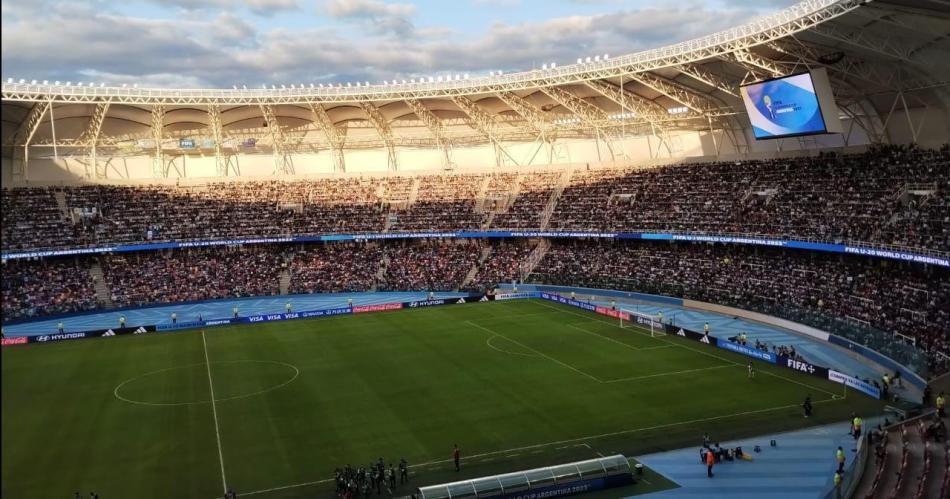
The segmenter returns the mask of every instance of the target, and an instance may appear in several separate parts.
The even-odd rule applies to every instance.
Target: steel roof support
[[[433,135],[437,146],[443,151],[443,168],[448,169],[454,168],[454,164],[451,153],[451,145],[445,136],[445,131],[444,126],[441,120],[418,100],[410,98],[405,101],[416,116],[423,122]]]
[[[387,150],[387,163],[390,171],[398,171],[398,161],[395,149],[395,143],[392,131],[385,117],[380,113],[378,109],[373,103],[367,101],[359,103],[367,116],[368,120],[376,129],[384,143]]]
[[[666,113],[658,104],[647,100],[622,88],[603,81],[596,80],[585,82],[588,86],[612,101],[620,105],[624,112],[633,112],[637,117],[649,121],[652,133],[659,142],[656,148],[655,156],[651,149],[651,157],[658,157],[661,146],[665,147],[668,154],[672,156],[672,147],[669,130],[662,122],[667,118]]]
[[[698,81],[734,97],[738,98],[739,94],[736,86],[715,74],[704,70],[695,64],[687,64],[676,68],[682,73]]]
[[[163,148],[163,140],[164,118],[166,113],[165,106],[161,105],[152,106],[151,113],[151,132],[154,150],[152,161],[152,165],[153,177],[159,179],[168,177],[168,169],[164,159]]]
[[[612,131],[606,127],[609,123],[609,118],[604,110],[570,92],[559,87],[541,87],[540,90],[556,102],[572,113],[595,132],[595,142],[597,146],[598,159],[602,160],[600,148],[600,140],[602,140],[607,148],[612,160],[617,160],[619,156],[623,156],[622,146],[618,147],[614,142],[615,138]]]
[[[495,117],[481,109],[477,104],[468,97],[460,96],[453,96],[452,101],[467,115],[471,118],[470,125],[490,141],[493,145],[495,149],[496,166],[504,166],[504,156],[516,165],[520,164],[507,150],[498,138],[497,133],[497,124]]]
[[[333,157],[333,165],[334,171],[342,173],[346,171],[345,162],[345,157],[343,149],[345,142],[345,131],[336,126],[330,118],[325,108],[320,103],[309,102],[308,104],[314,117],[314,121],[317,123],[324,133],[330,146]]]
[[[26,117],[17,130],[10,138],[8,142],[13,148],[12,175],[14,179],[21,180],[27,180],[28,176],[29,147],[33,137],[47,111],[52,109],[52,101],[47,101],[43,102],[38,102],[32,106]],[[18,162],[16,157],[18,152],[21,154]]]
[[[274,158],[275,168],[275,174],[292,175],[295,173],[292,156],[288,151],[286,145],[286,139],[282,129],[277,120],[271,105],[261,103],[259,105],[266,123],[272,142],[272,153]]]
[[[77,142],[86,148],[87,154],[86,176],[89,178],[105,178],[108,161],[104,166],[100,168],[97,152],[102,124],[103,124],[110,105],[110,101],[106,101],[97,104],[89,120],[85,129],[77,140]]]
[[[220,107],[216,104],[208,105],[209,126],[213,137],[216,171],[216,175],[220,177],[228,177],[233,169],[234,175],[239,175],[239,171],[233,162],[231,154],[226,154],[224,150],[224,135]]]

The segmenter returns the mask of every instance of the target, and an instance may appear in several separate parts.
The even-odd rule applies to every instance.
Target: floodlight
[[[127,84],[123,83],[125,84],[122,84],[122,88],[127,88]]]
[[[586,57],[586,61],[584,62],[589,63],[591,62],[591,57],[587,56],[589,57]]]
[[[546,63],[542,65],[542,69],[545,70],[547,70],[548,67]]]
[[[368,82],[364,81],[364,86],[370,86]]]
[[[556,67],[556,63],[552,62],[550,65],[550,68],[553,69]]]
[[[312,83],[310,83],[309,86],[309,88],[313,89],[314,88],[314,84]]]
[[[321,82],[319,85],[319,88],[323,88],[324,86]]]
[[[100,88],[103,88],[105,84],[102,82],[100,82]]]
[[[246,90],[247,89],[246,85],[242,85],[242,89]]]
[[[295,89],[295,85],[293,84],[291,84],[291,89]]]
[[[13,78],[8,78],[7,81],[8,84],[12,84],[13,82]]]
[[[234,90],[238,90],[237,89],[236,85],[232,85],[232,89]]]
[[[464,79],[467,80],[469,79],[469,74],[467,73],[466,72],[463,76]]]
[[[134,88],[138,88],[138,84],[137,83],[133,85]],[[69,85],[69,82],[66,84]]]
[[[57,86],[61,84],[61,82],[59,81],[55,81],[55,85],[57,85]],[[22,84],[22,79],[21,82]]]
[[[346,85],[347,87],[351,87],[351,83],[349,82],[347,82]]]
[[[489,76],[494,76],[494,71],[490,71]]]
[[[401,82],[402,84],[406,84],[406,80],[404,78]],[[412,80],[413,83],[415,83],[415,80]]]
[[[498,75],[502,75],[503,73],[502,69],[501,71],[500,69],[498,72]]]
[[[434,81],[434,78],[430,76],[429,78],[428,76],[428,82],[431,83]]]
[[[281,89],[283,89],[281,90],[286,89],[285,85],[283,84],[281,84]]]
[[[582,64],[583,62],[582,58],[578,58],[577,60],[577,64]]]
[[[48,80],[43,80],[43,85],[48,85]]]
[[[20,79],[19,82],[19,84],[24,84],[25,82],[25,80],[24,79]]]
[[[594,60],[596,61],[594,62],[599,62],[600,60],[600,56],[598,55],[599,56],[595,56]]]
[[[605,60],[605,62],[608,58],[608,54],[604,54],[603,56],[603,60]]]
[[[37,80],[32,80],[31,83],[31,85],[35,85],[37,84]]]

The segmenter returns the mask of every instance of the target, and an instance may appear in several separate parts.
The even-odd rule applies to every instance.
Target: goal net
[[[665,329],[662,323],[662,315],[657,314],[655,315],[637,311],[620,308],[619,320],[621,328],[635,328],[649,330],[651,336],[666,336]]]

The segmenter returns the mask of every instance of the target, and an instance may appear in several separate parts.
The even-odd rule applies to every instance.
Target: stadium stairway
[[[491,254],[492,248],[490,245],[485,245],[481,250],[479,259],[472,267],[466,276],[458,289],[465,289],[474,279],[481,267]]]
[[[846,451],[849,464],[855,456],[853,438],[848,435],[849,423],[837,423],[793,432],[749,438],[737,441],[719,442],[723,448],[741,446],[744,452],[752,453],[752,461],[737,461],[720,463],[714,467],[714,478],[706,477],[706,467],[699,462],[699,434],[696,447],[637,457],[639,462],[678,484],[680,488],[638,496],[637,499],[757,499],[765,497],[772,499],[822,499],[833,487],[833,478],[836,467],[835,450],[840,444]],[[777,447],[768,446],[771,439],[777,440]],[[753,452],[755,444],[763,449],[758,453]]]
[[[97,299],[105,309],[110,309],[115,308],[111,298],[111,292],[105,281],[103,270],[97,260],[90,265],[89,272],[94,281],[94,287]]]
[[[291,274],[289,268],[283,268],[279,276],[279,293],[282,295],[287,295],[289,291],[291,278]]]
[[[895,499],[900,498],[923,499],[940,499],[945,497],[949,448],[946,442],[926,441],[924,425],[932,420],[932,412],[925,416],[905,423],[891,426],[887,432],[886,453],[882,459],[875,458],[873,448],[866,464],[862,480],[852,497],[856,499]]]

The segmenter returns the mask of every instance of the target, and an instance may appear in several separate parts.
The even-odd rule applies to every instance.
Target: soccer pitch
[[[653,337],[641,330],[619,328],[616,320],[538,299],[423,308],[381,313],[235,326],[181,332],[4,348],[2,354],[2,496],[12,498],[57,498],[94,490],[104,498],[220,498],[225,482],[243,497],[263,498],[332,497],[334,467],[365,465],[382,456],[389,464],[405,457],[411,465],[411,485],[418,486],[616,453],[636,454],[699,445],[703,431],[718,441],[846,419],[851,410],[867,415],[880,410],[880,403],[819,379],[757,362],[757,377],[747,378],[748,358],[676,337]],[[815,416],[805,421],[798,406],[808,393],[816,403]],[[456,473],[450,459],[453,443],[462,450],[462,472]],[[410,494],[409,486],[398,489],[396,495]]]

